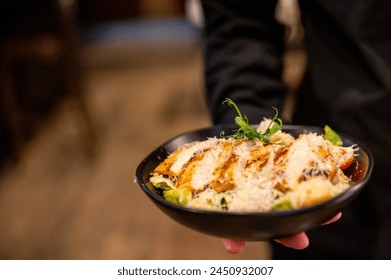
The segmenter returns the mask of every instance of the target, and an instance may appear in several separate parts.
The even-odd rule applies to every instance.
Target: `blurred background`
[[[139,162],[157,146],[180,133],[211,125],[204,99],[201,40],[202,15],[197,1],[175,0],[39,0],[5,0],[0,3],[1,22],[0,45],[0,259],[270,259],[270,251],[267,242],[250,242],[243,253],[238,255],[227,255],[220,239],[189,230],[169,219],[152,204],[134,181],[135,170]],[[292,96],[283,113],[289,115],[292,109],[295,89],[299,83],[305,63],[305,54],[301,47],[302,31],[298,22],[298,12],[294,1],[281,1],[277,16],[287,27],[287,52],[284,76]]]

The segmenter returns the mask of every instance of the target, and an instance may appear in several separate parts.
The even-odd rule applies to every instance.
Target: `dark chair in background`
[[[81,52],[81,41],[79,40],[78,1],[74,0],[47,0],[42,2],[41,6],[30,6],[35,9],[26,8],[19,21],[12,26],[10,32],[3,37],[0,42],[0,110],[1,122],[4,128],[2,140],[3,149],[1,157],[7,157],[17,160],[23,145],[32,129],[28,127],[32,116],[28,114],[28,110],[45,111],[48,115],[51,108],[63,98],[70,98],[73,102],[80,120],[76,119],[79,126],[86,152],[90,155],[95,154],[96,144],[94,127],[85,97],[85,82],[80,58]],[[27,82],[18,74],[18,70],[28,77]],[[30,10],[34,11],[33,16],[29,14]],[[18,12],[17,5],[13,12]],[[47,71],[43,75],[40,70]],[[45,81],[49,84],[45,87]],[[41,20],[41,24],[36,23]]]

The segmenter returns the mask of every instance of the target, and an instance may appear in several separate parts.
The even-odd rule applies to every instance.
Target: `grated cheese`
[[[280,203],[289,202],[292,208],[306,207],[328,199],[340,193],[349,187],[349,179],[340,168],[353,160],[355,151],[354,147],[341,147],[335,146],[321,135],[313,133],[303,134],[296,139],[284,132],[279,131],[272,136],[272,144],[266,144],[257,139],[251,140],[239,140],[220,138],[211,138],[204,141],[198,141],[183,146],[173,153],[155,169],[150,180],[156,186],[159,182],[163,182],[172,189],[188,188],[192,193],[191,198],[186,200],[186,206],[202,209],[237,211],[270,211]],[[260,131],[268,125],[269,120],[265,120],[258,126]]]

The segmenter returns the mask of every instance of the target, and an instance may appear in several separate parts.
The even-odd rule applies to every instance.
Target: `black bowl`
[[[358,195],[370,178],[373,167],[373,157],[370,151],[357,141],[348,136],[340,134],[346,147],[354,144],[358,146],[357,168],[351,168],[346,171],[352,176],[352,186],[341,194],[322,203],[309,207],[294,210],[262,213],[258,212],[239,212],[211,211],[188,208],[179,206],[166,201],[153,187],[149,181],[150,175],[154,168],[181,145],[198,140],[205,140],[209,137],[220,136],[221,131],[225,131],[227,135],[235,128],[231,126],[217,126],[210,128],[202,129],[182,134],[168,141],[156,149],[140,163],[136,171],[136,179],[141,188],[157,207],[175,221],[187,227],[200,232],[218,237],[237,240],[256,241],[264,241],[291,235],[317,227],[341,211]],[[296,137],[301,134],[310,132],[323,133],[323,129],[318,127],[300,126],[293,126],[285,125],[282,130]]]

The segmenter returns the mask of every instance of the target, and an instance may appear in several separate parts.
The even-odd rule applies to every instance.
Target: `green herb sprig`
[[[226,103],[229,105],[234,107],[238,115],[235,118],[235,124],[239,127],[231,137],[235,139],[242,139],[246,138],[250,140],[258,139],[265,143],[271,143],[270,137],[277,132],[282,129],[282,120],[278,116],[278,110],[273,107],[276,112],[270,123],[264,133],[258,131],[250,125],[246,116],[241,113],[237,105],[230,98],[226,98],[223,104]]]

